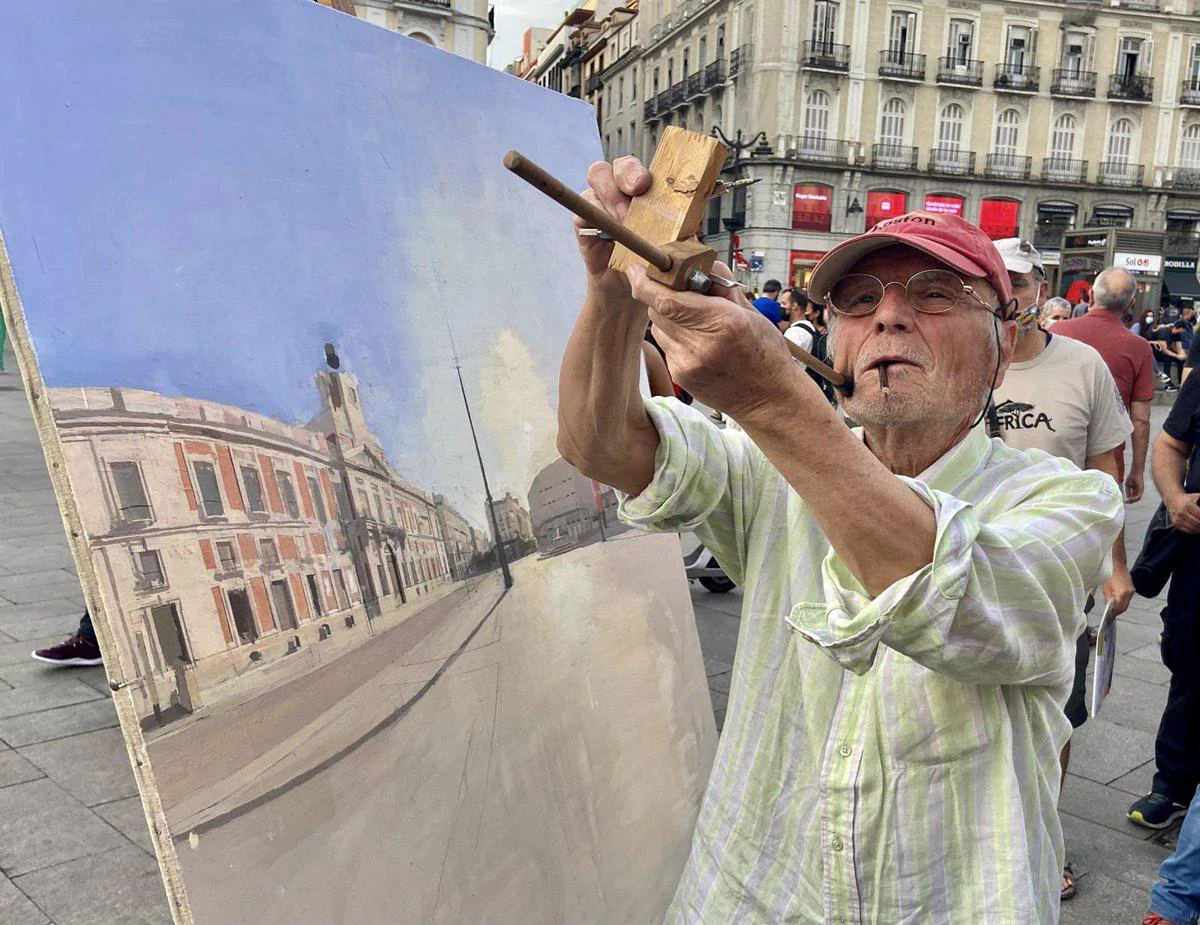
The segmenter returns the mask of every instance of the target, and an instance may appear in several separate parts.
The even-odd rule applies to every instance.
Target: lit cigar
[[[887,395],[889,390],[888,367],[889,364],[884,363],[879,366],[879,373],[880,387],[883,394]]]

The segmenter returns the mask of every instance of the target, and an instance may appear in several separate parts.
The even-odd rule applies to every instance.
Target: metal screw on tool
[[[701,294],[707,294],[711,291],[712,285],[712,279],[705,273],[698,269],[694,269],[688,277],[688,289]]]

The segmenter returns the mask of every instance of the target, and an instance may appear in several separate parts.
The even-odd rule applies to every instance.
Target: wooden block
[[[664,130],[650,167],[653,180],[649,190],[632,201],[624,225],[650,242],[660,246],[698,234],[709,202],[726,156],[726,147],[714,137],[670,126]],[[610,260],[610,267],[622,271],[630,265],[647,263],[618,243]]]

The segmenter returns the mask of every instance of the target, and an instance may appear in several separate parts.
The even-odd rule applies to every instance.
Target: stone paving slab
[[[14,878],[17,887],[52,918],[57,925],[169,925],[171,918],[166,906],[162,881],[156,861],[135,845],[126,842],[116,849],[93,854]],[[80,891],[79,884],[88,884],[87,891]]]
[[[94,812],[150,855],[155,854],[143,805],[140,796],[137,795],[92,807]]]
[[[0,721],[0,740],[13,748],[49,741],[118,725],[114,704],[108,699],[98,699],[63,707],[9,718]]]
[[[128,844],[128,840],[107,823],[51,780],[41,779],[0,789],[0,869],[15,880],[20,875]]]
[[[51,921],[27,896],[5,876],[0,872],[0,921],[6,925],[45,925]]]
[[[127,766],[128,761],[125,743],[119,728],[112,727],[30,746],[18,750],[20,756],[42,771],[85,805],[92,807],[137,795],[137,788]]]

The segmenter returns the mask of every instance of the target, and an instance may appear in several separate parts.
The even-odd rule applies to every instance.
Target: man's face
[[[793,309],[794,305],[790,291],[785,291],[777,297],[783,310],[790,313]]]
[[[1057,304],[1050,307],[1047,311],[1044,318],[1045,323],[1050,324],[1070,318],[1071,314],[1070,310],[1066,305]]]
[[[1196,312],[1192,306],[1187,306],[1182,309],[1181,312],[1182,319],[1189,324],[1194,324]]]
[[[1033,271],[1025,273],[1010,272],[1009,276],[1013,291],[1013,295],[1017,300],[1017,314],[1035,304],[1040,305],[1048,295],[1048,284]]]
[[[981,410],[997,367],[997,347],[991,312],[998,298],[987,280],[975,278],[964,279],[985,304],[964,293],[963,301],[945,313],[923,314],[912,307],[902,287],[915,272],[947,268],[934,258],[899,244],[868,254],[847,272],[871,274],[887,285],[882,300],[873,314],[862,317],[837,316],[835,332],[837,369],[851,372],[856,380],[853,395],[842,402],[848,414],[862,425],[883,427],[941,422],[971,421]],[[1015,322],[1000,322],[998,382],[1002,380],[1015,344]],[[887,397],[881,392],[879,365],[886,357],[889,386]]]

